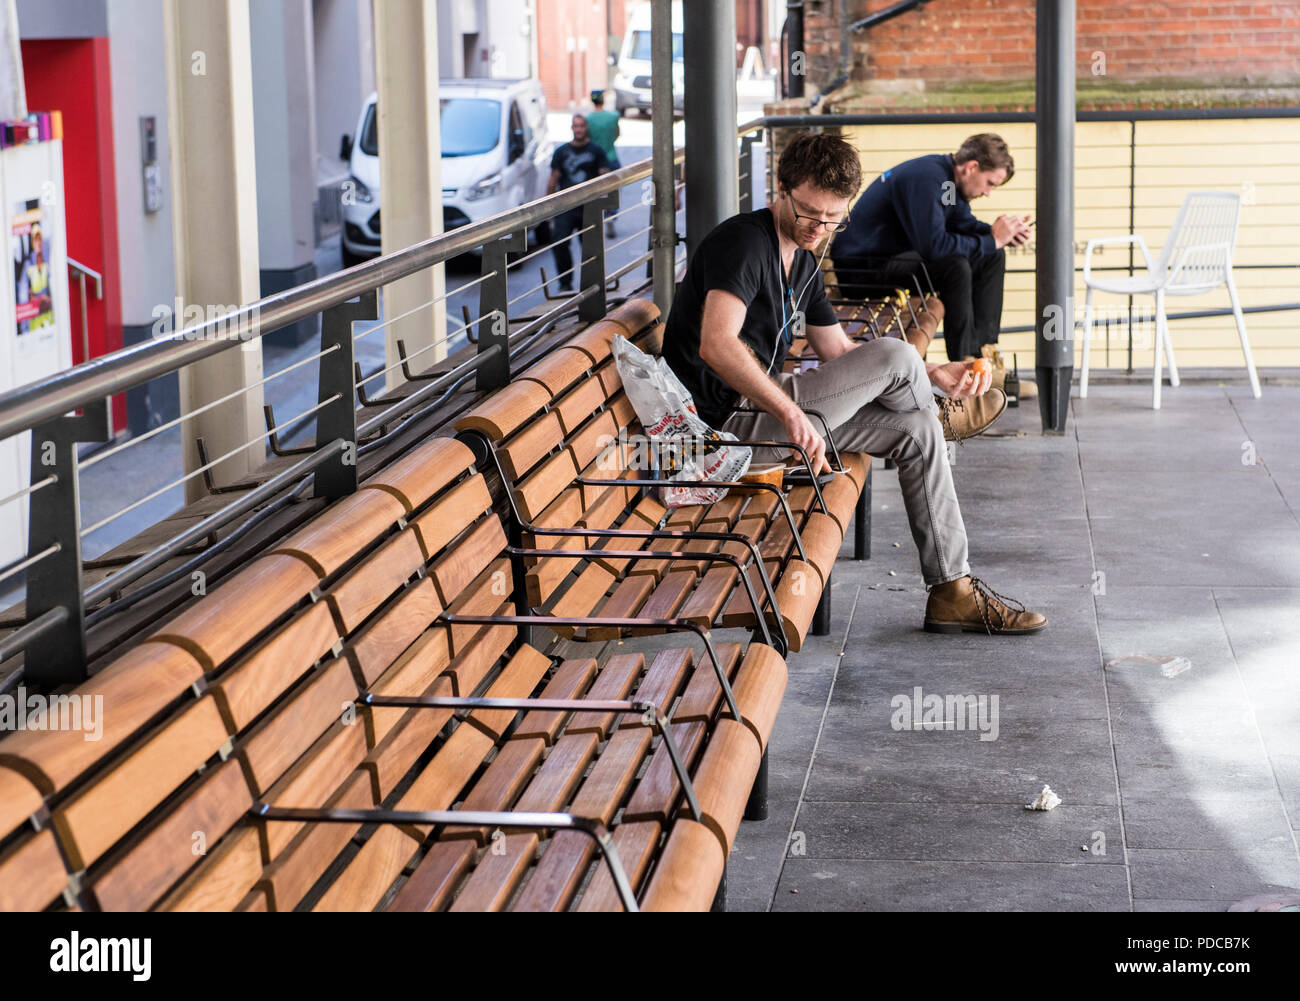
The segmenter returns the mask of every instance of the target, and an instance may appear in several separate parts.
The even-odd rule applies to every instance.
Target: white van
[[[651,91],[652,3],[646,2],[636,6],[629,18],[627,29],[616,64],[615,85],[615,108],[620,114],[627,109],[637,109],[648,113],[652,105]],[[683,48],[683,20],[680,0],[674,0],[672,7],[672,73],[674,108],[679,115],[683,111],[684,79]]]
[[[442,202],[445,232],[545,196],[554,146],[548,136],[546,101],[539,81],[530,79],[448,79],[439,81]],[[381,249],[380,182],[376,95],[372,93],[360,115],[355,140],[344,135],[340,156],[349,163],[353,196],[343,198],[341,243],[344,268],[378,255]]]

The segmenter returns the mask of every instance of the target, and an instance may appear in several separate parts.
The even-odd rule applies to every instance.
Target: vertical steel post
[[[787,91],[786,98],[801,98],[805,97],[806,54],[804,50],[804,0],[789,0],[786,5],[787,13]],[[847,13],[843,12],[840,17],[847,18]]]
[[[476,389],[482,391],[498,389],[508,384],[511,376],[510,370],[508,330],[508,292],[507,251],[523,252],[527,245],[527,232],[522,230],[486,244],[482,250],[482,274],[477,342],[479,354],[498,344],[502,349],[494,359],[478,369],[476,373]]]
[[[603,318],[606,312],[604,222],[604,210],[617,211],[619,204],[619,194],[615,192],[583,204],[583,231],[580,238],[581,263],[579,270],[580,279],[579,287],[585,289],[595,285],[599,290],[579,304],[578,315],[583,322],[595,322]]]
[[[336,397],[318,412],[316,442],[323,443],[339,438],[345,443],[339,455],[315,470],[313,496],[335,499],[354,493],[358,489],[356,401],[353,322],[378,319],[377,291],[372,289],[362,294],[356,302],[345,302],[323,311],[321,326],[321,350],[330,352],[322,355],[319,363],[318,404]]]
[[[35,555],[54,545],[58,549],[29,567],[26,589],[26,619],[32,621],[55,608],[64,608],[68,615],[62,628],[45,631],[29,643],[24,653],[25,679],[49,689],[86,680],[87,657],[84,598],[82,588],[82,559],[77,442],[106,442],[111,436],[107,401],[88,406],[80,416],[62,416],[32,430],[30,471],[33,479],[54,475],[55,482],[30,499],[28,554]]]
[[[653,279],[654,301],[662,316],[667,317],[675,289],[675,269],[674,264],[677,241],[673,129],[674,107],[672,64],[672,0],[652,0],[652,122],[653,190],[651,242],[653,253]]]
[[[1037,0],[1036,116],[1037,120],[1037,188],[1036,373],[1038,378],[1040,414],[1044,433],[1063,433],[1065,429],[1073,368],[1074,328],[1074,234],[1075,0]]]
[[[739,185],[739,197],[738,204],[740,213],[753,211],[753,203],[754,161],[752,149],[755,142],[755,137],[752,133],[742,138],[738,177]]]
[[[736,135],[737,117],[735,52],[736,38],[735,0],[713,0],[707,3],[683,4],[683,33],[686,86],[685,98],[687,251],[691,256],[705,236],[722,221],[738,212],[737,157]]]

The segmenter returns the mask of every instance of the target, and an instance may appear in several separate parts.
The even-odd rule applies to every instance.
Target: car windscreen
[[[440,137],[442,157],[468,156],[485,153],[493,149],[498,143],[501,129],[501,105],[498,101],[474,98],[440,99],[441,113]]]
[[[642,30],[632,32],[632,38],[629,50],[629,57],[636,60],[650,61],[652,54],[652,36],[650,31]],[[682,35],[675,32],[672,36],[673,57],[674,62],[681,62],[683,58],[683,48]]]
[[[448,98],[440,100],[440,135],[442,156],[449,157],[473,155],[488,152],[499,142],[501,106],[499,101],[474,98]],[[360,148],[366,155],[378,156],[377,122],[376,105],[370,104],[361,133]]]

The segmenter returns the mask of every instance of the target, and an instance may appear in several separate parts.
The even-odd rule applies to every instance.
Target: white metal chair
[[[1086,292],[1080,396],[1087,397],[1094,294],[1096,290],[1124,295],[1155,295],[1156,323],[1153,357],[1153,410],[1161,407],[1162,371],[1162,349],[1168,362],[1171,385],[1177,387],[1180,382],[1165,312],[1165,297],[1199,295],[1227,286],[1253,395],[1258,398],[1261,393],[1232,272],[1232,256],[1237,237],[1241,200],[1235,192],[1195,191],[1186,196],[1164,245],[1159,260],[1154,263],[1142,235],[1090,239],[1085,250],[1084,277]],[[1145,262],[1147,275],[1115,277],[1093,277],[1090,260],[1096,246],[1137,243]]]

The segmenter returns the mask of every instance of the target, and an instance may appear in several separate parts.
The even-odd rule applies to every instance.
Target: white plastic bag
[[[675,482],[698,484],[704,481],[737,481],[747,472],[752,456],[752,447],[725,444],[736,439],[733,434],[712,430],[699,416],[691,396],[664,360],[646,354],[620,335],[614,335],[612,350],[623,386],[650,441],[651,447],[660,460],[659,467]],[[727,489],[697,485],[661,487],[661,501],[669,507],[716,503],[727,495]],[[701,447],[695,445],[700,439],[716,443]]]

